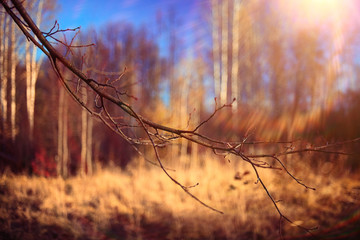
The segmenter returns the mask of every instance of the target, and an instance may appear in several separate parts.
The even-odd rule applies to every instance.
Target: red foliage
[[[33,173],[39,176],[50,177],[54,177],[57,175],[56,170],[56,163],[54,159],[49,157],[46,152],[44,148],[41,148],[36,151],[34,160],[31,163]]]

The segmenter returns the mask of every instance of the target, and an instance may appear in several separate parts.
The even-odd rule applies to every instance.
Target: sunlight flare
[[[352,7],[355,3],[351,0],[293,0],[295,1],[280,0],[280,11],[288,16],[292,21],[295,28],[302,29],[304,28],[309,29],[320,27],[328,27],[343,21],[348,18]]]

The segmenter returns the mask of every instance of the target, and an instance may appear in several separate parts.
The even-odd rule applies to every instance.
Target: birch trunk
[[[30,139],[32,142],[33,136],[34,120],[35,98],[35,89],[36,83],[38,76],[41,63],[43,59],[43,54],[40,58],[38,62],[36,61],[37,49],[34,45],[30,45],[29,41],[26,41],[25,51],[26,49],[25,57],[26,65],[25,63],[26,69],[26,78],[27,88],[26,92],[27,96],[27,109],[29,121],[30,134]],[[40,27],[43,5],[43,0],[39,0],[38,8],[36,15],[36,25]]]
[[[256,67],[252,61],[257,44],[257,38],[255,33],[251,22],[251,18],[247,12],[243,11],[242,29],[242,33],[244,37],[243,57],[243,64],[246,70],[246,78],[243,85],[247,103],[253,104],[254,97],[257,95],[253,91],[253,86],[256,76],[256,71],[257,71]]]
[[[61,168],[62,164],[63,156],[63,148],[62,146],[63,142],[62,137],[63,139],[63,114],[64,108],[63,110],[64,98],[64,92],[63,88],[60,88],[59,95],[58,117],[58,143],[56,160],[57,162],[57,176],[61,176],[62,174]]]
[[[87,156],[87,112],[85,109],[82,109],[81,120],[81,155],[80,170],[80,174],[81,176],[85,176],[85,167]],[[83,101],[86,105],[87,99],[87,93],[85,89],[83,87],[82,89]]]
[[[196,82],[195,80],[192,86],[192,89],[189,89],[190,92],[189,95],[192,96],[189,100],[189,106],[194,107],[194,111],[192,115],[192,125],[190,125],[190,129],[193,129],[200,124],[200,118],[202,106],[202,104],[204,100],[204,87],[203,82],[205,71],[204,63],[198,59],[196,59],[193,65],[196,66],[196,77],[195,75]],[[198,152],[199,151],[198,144],[191,143],[191,159],[189,169],[193,168],[194,166],[198,166],[200,165],[200,161],[199,157]]]
[[[4,34],[2,34],[1,50],[1,54],[0,58],[2,62],[1,63],[1,100],[2,120],[3,124],[2,128],[6,131],[7,117],[7,95],[8,73],[8,44],[9,46],[8,39],[8,33],[9,29],[8,24],[8,18],[7,16],[3,17],[3,21],[4,27],[2,31],[0,31]],[[3,14],[1,15],[5,15],[7,14]]]
[[[67,178],[68,176],[68,163],[69,159],[68,140],[68,100],[64,92],[65,91],[62,87],[62,89],[64,96],[63,115],[63,125],[62,144],[63,157],[62,162],[62,174],[64,178]]]
[[[221,48],[221,77],[220,96],[220,104],[222,105],[226,103],[227,102],[227,98],[228,72],[228,29],[229,25],[228,20],[228,0],[224,0],[222,3],[222,7],[221,26],[222,24],[221,31],[221,41],[222,39]]]
[[[81,177],[87,175],[85,174],[92,175],[93,171],[92,157],[92,140],[93,122],[87,111],[88,110],[82,109],[81,120],[81,156],[80,169],[80,173]],[[82,88],[82,94],[83,98],[82,99],[85,104],[86,104],[88,99],[87,92],[86,88]]]
[[[11,69],[10,73],[11,85],[10,94],[11,106],[10,111],[11,109],[11,136],[13,141],[15,141],[16,133],[16,84],[15,79],[16,81],[16,67],[17,63],[16,52],[16,47],[15,30],[16,26],[14,21],[12,21],[11,28],[11,59],[10,57]]]
[[[87,174],[91,176],[93,171],[92,160],[92,132],[93,124],[92,119],[88,114],[88,113],[84,108],[82,111],[82,119],[81,140],[81,157],[80,170],[80,174],[83,176]],[[87,101],[87,93],[85,87],[83,90],[83,102],[86,103]]]
[[[239,65],[239,52],[240,32],[239,28],[240,22],[240,4],[241,4],[240,0],[234,0],[233,16],[232,29],[232,51],[231,82],[232,80],[231,85],[232,97],[237,99],[233,104],[233,112],[237,112],[237,104],[240,99],[238,99],[239,93],[238,77]]]
[[[213,72],[214,83],[215,97],[220,98],[220,76],[221,78],[220,69],[220,42],[219,33],[220,29],[219,6],[218,0],[212,0],[212,31],[213,51],[213,68],[214,74]]]
[[[89,115],[87,112],[87,119],[88,123],[87,130],[87,159],[87,170],[88,175],[92,175],[93,173],[93,165],[92,158],[93,160],[92,151],[92,141],[93,123],[93,119]]]
[[[5,15],[7,14],[1,14],[0,17],[0,116],[1,120],[0,131],[1,134],[5,129],[5,125],[4,127],[6,115],[4,113],[4,107],[5,109],[4,102],[4,78],[3,80],[4,74],[4,36],[5,36],[4,32],[5,20]]]
[[[56,156],[57,164],[57,172],[58,176],[61,176],[65,178],[68,176],[68,162],[69,158],[68,141],[68,103],[67,99],[65,95],[65,91],[63,87],[61,87],[59,91],[59,102],[58,125],[58,139],[57,158]]]

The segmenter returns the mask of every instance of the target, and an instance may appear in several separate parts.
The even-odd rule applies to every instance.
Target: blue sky
[[[187,46],[195,45],[200,47],[199,43],[195,43],[196,39],[200,39],[207,34],[204,28],[204,23],[206,19],[200,15],[206,11],[202,11],[208,2],[207,0],[160,0],[156,1],[148,0],[105,0],[101,1],[89,0],[58,0],[59,9],[57,12],[56,17],[62,29],[80,27],[84,30],[91,26],[98,28],[107,22],[124,21],[129,22],[138,27],[144,24],[149,27],[156,25],[156,14],[160,11],[164,14],[168,13],[171,8],[177,12],[177,18],[181,19],[181,22],[177,28],[178,34]]]
[[[156,13],[159,9],[165,11],[171,7],[174,7],[177,11],[183,15],[185,14],[187,18],[193,18],[194,10],[198,4],[196,0],[161,0],[157,1],[145,0],[105,0],[101,1],[95,0],[60,0],[59,3],[61,7],[57,15],[61,23],[62,27],[66,28],[69,27],[76,27],[80,25],[84,27],[91,25],[99,26],[108,21],[126,21],[131,22],[135,25],[140,25],[145,23],[149,23],[149,21],[154,21]]]

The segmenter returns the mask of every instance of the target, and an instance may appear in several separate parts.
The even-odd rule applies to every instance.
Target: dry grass
[[[238,170],[241,176],[247,169],[246,165],[238,164],[236,168],[232,163],[222,163],[209,160],[201,167],[195,166],[183,171],[180,166],[171,174],[188,186],[201,183],[192,189],[192,193],[211,206],[224,211],[224,215],[213,212],[197,203],[174,184],[156,167],[141,167],[131,166],[129,170],[105,169],[90,177],[75,177],[65,180],[60,178],[50,179],[20,175],[4,174],[0,177],[0,238],[7,239],[278,239],[278,215],[259,183],[255,184],[255,177],[252,173],[245,175],[240,181],[233,178]],[[303,171],[298,172],[305,182],[317,188],[316,192],[304,189],[281,172],[275,171],[261,171],[262,178],[276,199],[281,199],[279,206],[289,218],[308,227],[319,226],[318,234],[329,239],[336,234],[349,238],[359,234],[359,212],[355,212],[360,206],[360,180],[347,174],[336,177],[330,174],[325,174],[303,167]],[[293,239],[303,239],[303,231],[287,223],[283,223],[283,235]],[[343,222],[353,213],[352,221]]]

